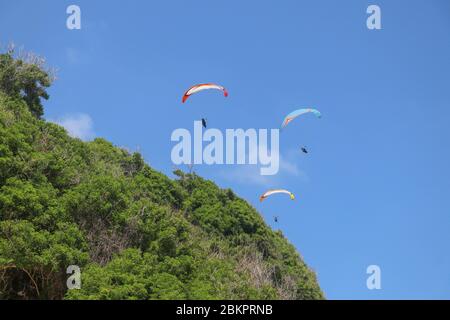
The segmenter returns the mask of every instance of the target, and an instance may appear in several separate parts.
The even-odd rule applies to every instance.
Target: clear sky
[[[45,103],[46,118],[66,123],[83,138],[104,137],[117,145],[140,151],[151,166],[170,175],[172,168],[170,135],[175,128],[193,129],[193,121],[205,117],[213,128],[278,128],[287,113],[302,106],[314,106],[322,112],[324,118],[305,117],[281,132],[280,143],[283,166],[277,176],[261,177],[254,166],[196,166],[194,171],[224,187],[230,187],[255,206],[273,228],[279,228],[301,253],[308,265],[316,271],[321,287],[329,299],[432,299],[450,299],[450,4],[449,0],[345,1],[180,1],[107,1],[1,0],[0,5],[0,43],[12,41],[46,57],[49,65],[59,68],[58,79],[50,90],[51,99]],[[183,105],[180,97],[189,86],[203,82],[218,82],[231,92],[227,99],[215,92],[200,93]],[[297,194],[296,202],[280,196],[259,204],[258,197],[264,190],[276,187],[287,188]],[[68,30],[66,9],[69,4],[79,5],[82,13],[82,30]],[[367,30],[366,10],[369,4],[380,5],[382,30]],[[367,290],[366,267],[373,264],[380,266],[382,290]],[[306,156],[298,150],[304,144],[311,152]],[[279,216],[279,224],[273,224],[273,215]]]

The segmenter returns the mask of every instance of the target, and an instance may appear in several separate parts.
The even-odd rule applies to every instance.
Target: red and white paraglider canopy
[[[228,93],[226,89],[222,86],[212,83],[209,83],[205,84],[199,84],[192,87],[187,90],[184,95],[181,102],[185,103],[185,102],[191,95],[201,91],[210,89],[221,90],[226,98],[228,95]]]

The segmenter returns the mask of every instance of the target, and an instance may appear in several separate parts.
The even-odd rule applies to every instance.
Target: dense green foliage
[[[131,154],[102,139],[86,142],[69,137],[64,129],[58,125],[41,120],[40,97],[46,97],[41,88],[34,93],[22,94],[24,82],[28,88],[39,88],[43,75],[32,66],[22,69],[23,63],[7,55],[0,55],[0,298],[21,299],[322,299],[323,295],[316,281],[315,275],[305,264],[294,248],[281,234],[270,229],[253,207],[229,190],[222,190],[213,183],[193,174],[176,171],[177,179],[171,179],[147,166],[138,153]],[[82,272],[82,289],[67,290],[66,283],[67,278],[66,269],[70,265],[79,265]]]
[[[43,114],[43,108],[41,102],[41,98],[45,99],[49,98],[46,88],[50,86],[52,81],[52,77],[48,71],[42,69],[45,62],[42,58],[32,54],[28,54],[22,59],[14,59],[13,50],[9,50],[6,54],[0,54],[0,90],[9,96],[22,97],[28,106],[33,115],[40,118]]]

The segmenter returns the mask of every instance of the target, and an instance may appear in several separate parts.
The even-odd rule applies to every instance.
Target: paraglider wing
[[[287,190],[283,189],[277,189],[273,190],[270,190],[264,193],[264,194],[260,196],[260,200],[261,202],[263,201],[270,196],[274,194],[282,193],[287,194],[289,195],[291,200],[294,200],[295,198],[294,194],[291,192]]]
[[[290,122],[299,116],[308,113],[313,113],[316,117],[321,118],[321,114],[317,109],[309,108],[303,108],[294,111],[287,115],[283,121],[282,126],[282,128],[286,127]]]
[[[199,84],[192,87],[187,90],[184,95],[182,99],[182,103],[186,103],[185,102],[191,95],[204,90],[213,89],[219,90],[223,91],[224,96],[227,97],[228,93],[226,89],[222,86],[216,84],[210,83],[206,83],[208,84]]]

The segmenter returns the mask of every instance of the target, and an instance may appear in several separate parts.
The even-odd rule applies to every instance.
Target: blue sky
[[[84,138],[104,137],[117,145],[140,151],[151,166],[170,175],[172,168],[170,135],[175,128],[193,129],[193,121],[205,117],[213,128],[278,128],[286,114],[301,106],[313,106],[321,110],[323,118],[319,120],[309,117],[289,126],[280,136],[282,167],[277,176],[260,178],[257,168],[242,166],[196,166],[197,173],[235,191],[254,205],[274,228],[279,228],[298,249],[310,267],[314,269],[328,299],[450,299],[450,37],[450,4],[447,0],[397,1],[245,1],[27,1],[0,1],[0,43],[12,41],[46,57],[49,65],[59,68],[58,79],[50,90],[51,99],[45,103],[46,117],[74,126]],[[214,92],[199,93],[184,105],[180,103],[182,94],[189,86],[203,82],[218,82],[231,92],[227,100]],[[258,197],[266,188],[290,188],[297,196],[295,203],[279,196],[259,204]],[[82,13],[82,30],[66,29],[66,7],[71,4],[79,5]],[[380,5],[382,15],[382,30],[368,30],[366,8],[371,4]],[[366,268],[372,264],[380,265],[382,290],[368,290]],[[298,152],[301,145],[307,145],[311,152],[306,156]],[[280,221],[276,226],[272,220],[278,214]]]

